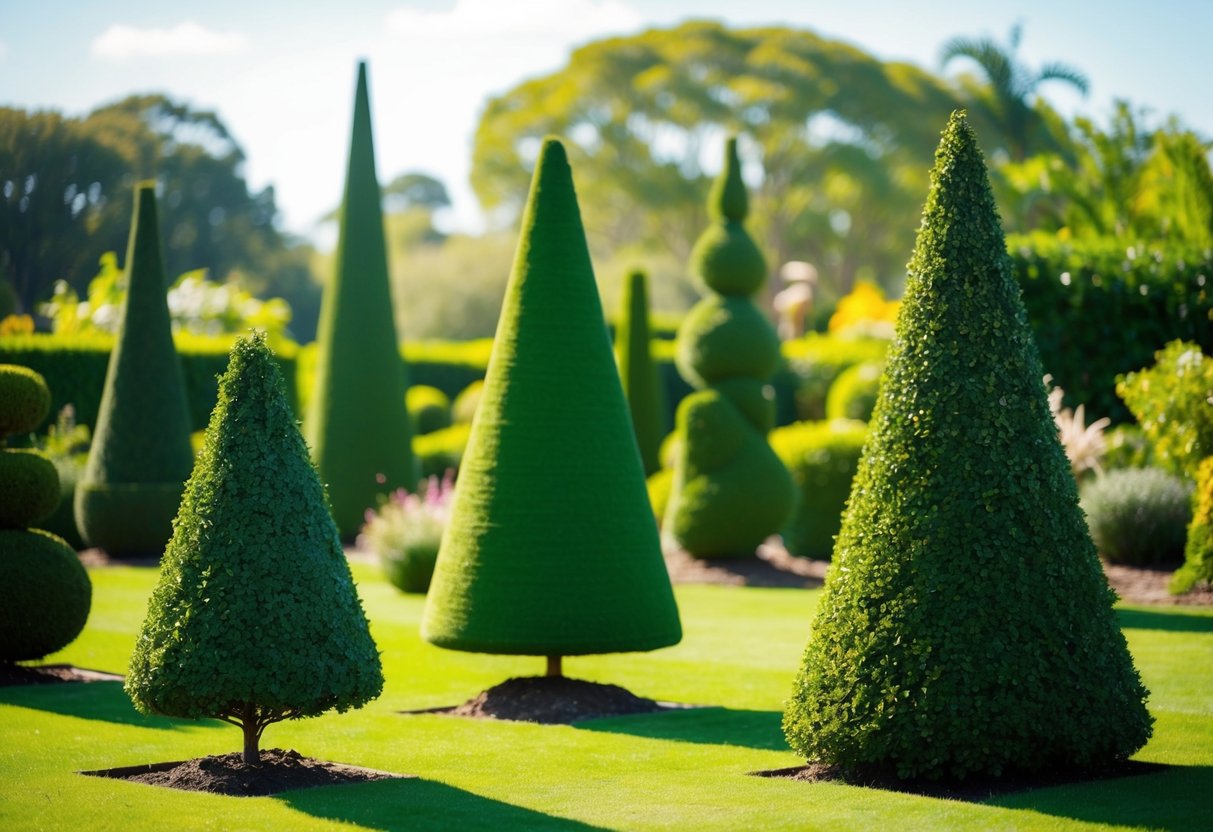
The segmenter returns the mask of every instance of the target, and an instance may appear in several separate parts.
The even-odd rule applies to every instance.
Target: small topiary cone
[[[411,424],[406,405],[408,377],[394,323],[379,187],[376,173],[365,62],[359,63],[346,186],[341,211],[334,273],[324,292],[318,332],[315,383],[305,424],[305,434],[322,481],[326,483],[334,517],[343,540],[353,540],[364,521],[366,509],[376,507],[378,496],[402,487],[412,491],[420,480],[411,442]]]
[[[118,334],[110,359],[90,453],[75,495],[76,522],[86,543],[119,556],[160,555],[172,532],[172,524],[184,483],[193,465],[189,413],[180,361],[173,343],[157,215],[154,183],[146,182],[136,187],[134,214],[127,256],[127,292],[121,308]]]
[[[185,492],[175,526],[132,658],[125,687],[139,711],[189,718],[211,717],[242,725],[246,762],[256,762],[261,731],[271,722],[357,708],[379,695],[383,682],[381,666],[324,494],[286,397],[280,372],[262,336],[237,342],[206,433],[205,443]]]
[[[885,374],[807,649],[783,722],[790,745],[810,760],[911,778],[955,778],[1043,768],[1097,766],[1130,756],[1152,733],[1145,694],[1112,608],[1113,599],[1078,503],[1077,489],[1048,407],[1040,360],[1011,268],[982,156],[965,116],[957,112],[943,132]]]
[[[620,316],[616,331],[615,351],[624,393],[628,403],[646,477],[661,469],[659,451],[664,434],[664,407],[656,367],[652,359],[647,280],[646,273],[635,269],[625,277]]]
[[[681,636],[679,619],[647,495],[640,457],[606,329],[565,152],[558,141],[544,142],[534,176],[481,403],[476,413],[422,621],[422,637],[438,646],[478,652],[553,656],[648,650],[677,643]]]

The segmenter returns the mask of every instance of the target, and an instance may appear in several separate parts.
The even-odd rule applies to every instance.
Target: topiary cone
[[[624,281],[621,310],[616,332],[615,351],[624,393],[627,400],[646,477],[661,469],[659,450],[664,434],[664,407],[655,364],[652,359],[647,280],[647,275],[641,270],[630,271]]]
[[[422,637],[442,647],[479,652],[552,656],[648,650],[677,643],[681,636],[679,619],[647,495],[641,462],[604,321],[565,151],[559,142],[549,138],[542,147],[530,193],[483,394],[473,425],[422,621]]]
[[[180,361],[173,343],[153,182],[138,184],[126,263],[127,292],[120,311],[118,333],[110,359],[90,453],[75,495],[76,522],[85,542],[119,556],[150,555],[159,556],[172,533],[172,519],[176,513],[184,482],[193,466],[189,413]]]
[[[1077,489],[1048,408],[1040,360],[1013,275],[981,154],[963,114],[957,113],[943,133],[885,374],[803,663],[783,720],[789,744],[807,758],[855,769],[890,772],[904,778],[962,777],[1021,769],[1099,765],[1130,756],[1152,733],[1145,694],[1113,612],[1110,591],[1078,505]]]
[[[411,443],[411,425],[405,401],[409,381],[394,323],[379,188],[376,174],[365,61],[359,63],[347,176],[341,211],[334,273],[324,292],[320,317],[314,387],[305,424],[305,434],[322,481],[326,483],[334,517],[343,540],[352,540],[362,525],[366,510],[376,505],[378,496],[401,487],[413,491],[420,476]]]
[[[131,660],[125,687],[139,711],[190,718],[211,717],[239,723],[245,732],[245,760],[255,761],[260,730],[272,722],[358,707],[380,694],[383,681],[380,662],[324,494],[284,391],[281,375],[261,334],[237,342],[207,429],[204,446],[189,482]]]

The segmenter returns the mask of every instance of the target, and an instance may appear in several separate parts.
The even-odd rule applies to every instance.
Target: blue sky
[[[1002,41],[1015,21],[1025,24],[1020,55],[1032,65],[1058,59],[1081,69],[1091,81],[1091,95],[1085,100],[1061,87],[1045,87],[1046,96],[1067,113],[1082,112],[1103,121],[1114,98],[1123,97],[1159,116],[1175,114],[1205,137],[1213,137],[1212,58],[1213,0],[999,2],[948,0],[926,3],[885,0],[730,0],[345,0],[212,0],[208,2],[74,2],[70,0],[0,0],[0,105],[59,110],[75,116],[132,92],[161,91],[219,113],[247,153],[246,174],[255,188],[273,182],[289,230],[312,234],[314,220],[340,200],[356,59],[368,57],[379,172],[384,181],[405,170],[425,170],[444,179],[456,203],[447,224],[476,229],[480,217],[467,183],[471,136],[486,96],[507,90],[522,79],[559,69],[573,46],[609,34],[623,34],[694,18],[712,18],[737,26],[772,23],[804,27],[855,44],[884,59],[904,59],[936,71],[940,45],[953,35],[991,35]]]

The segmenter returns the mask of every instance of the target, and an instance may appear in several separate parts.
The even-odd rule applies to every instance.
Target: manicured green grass
[[[143,717],[134,711],[117,682],[0,689],[0,829],[332,829],[343,823],[370,829],[842,829],[953,829],[1208,828],[1207,796],[1213,789],[1213,611],[1125,606],[1119,615],[1151,694],[1156,736],[1136,759],[1172,765],[1164,772],[1115,781],[1037,790],[975,804],[830,784],[810,784],[745,776],[747,772],[802,763],[784,744],[779,724],[818,592],[690,586],[677,589],[685,630],[682,645],[653,653],[569,658],[565,670],[572,676],[622,684],[640,695],[717,707],[562,726],[547,726],[398,713],[461,701],[508,676],[541,673],[542,659],[453,653],[425,645],[416,635],[422,599],[398,595],[369,565],[355,564],[355,573],[386,667],[384,696],[360,711],[270,726],[263,747],[291,747],[309,756],[413,775],[412,779],[298,791],[268,798],[235,798],[184,792],[79,775],[75,771],[171,760],[239,750],[240,732],[229,725]],[[94,569],[94,609],[88,627],[77,642],[49,660],[123,673],[155,576],[152,569]]]

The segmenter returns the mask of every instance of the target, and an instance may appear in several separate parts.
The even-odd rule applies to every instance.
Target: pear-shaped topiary
[[[55,466],[38,452],[4,447],[7,435],[32,431],[45,417],[51,397],[42,375],[20,366],[0,364],[0,664],[41,658],[67,645],[82,631],[91,607],[91,583],[74,550],[53,534],[28,527],[53,514],[61,495]]]
[[[697,242],[692,254],[692,266],[710,293],[689,312],[679,329],[675,362],[682,377],[702,392],[687,397],[680,405],[675,426],[681,440],[664,528],[677,544],[697,558],[748,558],[766,537],[779,531],[792,512],[796,490],[790,474],[768,444],[765,436],[774,425],[774,405],[767,382],[779,365],[779,337],[750,297],[760,289],[767,275],[764,258],[742,225],[749,207],[733,138],[726,143],[724,168],[709,193],[708,210],[714,221]]]
[[[956,113],[942,135],[897,326],[870,429],[802,665],[784,716],[787,741],[808,759],[908,778],[935,778],[1102,764],[1125,758],[1142,746],[1152,732],[1145,694],[1112,608],[1113,599],[1079,508],[1077,490],[1048,407],[1040,361],[1008,258],[982,155],[964,115]]]
[[[272,722],[358,707],[379,695],[383,682],[381,666],[324,494],[286,397],[280,372],[261,335],[237,342],[206,432],[205,444],[189,482],[133,654],[125,687],[139,711],[189,718],[217,718],[243,727],[245,760],[256,764],[261,731]]]
[[[680,641],[680,622],[648,500],[641,462],[602,312],[564,148],[549,138],[541,147],[481,402],[472,429],[422,621],[422,637],[439,646],[478,652],[549,656],[549,675],[560,675],[560,656],[655,649]]]
[[[615,345],[616,358],[646,476],[660,470],[659,450],[664,434],[664,406],[656,367],[651,354],[647,276],[643,271],[633,270],[625,278],[622,297],[621,312],[617,326]]]
[[[1169,589],[1174,595],[1189,592],[1198,582],[1213,583],[1213,456],[1203,458],[1197,469],[1196,487],[1193,497],[1193,516],[1187,530],[1184,565],[1173,575]]]
[[[402,487],[413,491],[420,477],[411,444],[410,420],[406,405],[409,372],[400,353],[394,321],[379,188],[375,163],[365,62],[359,64],[347,176],[341,211],[334,273],[324,292],[318,332],[315,380],[305,424],[305,434],[322,481],[326,483],[333,514],[343,540],[353,540],[363,522],[366,509],[376,507],[378,496]]]
[[[127,291],[119,315],[119,329],[109,363],[89,458],[75,494],[76,523],[86,543],[119,556],[160,555],[172,532],[172,520],[178,508],[184,483],[194,462],[190,439],[190,419],[180,361],[173,343],[153,182],[143,183],[136,187],[134,214],[127,255]]]

